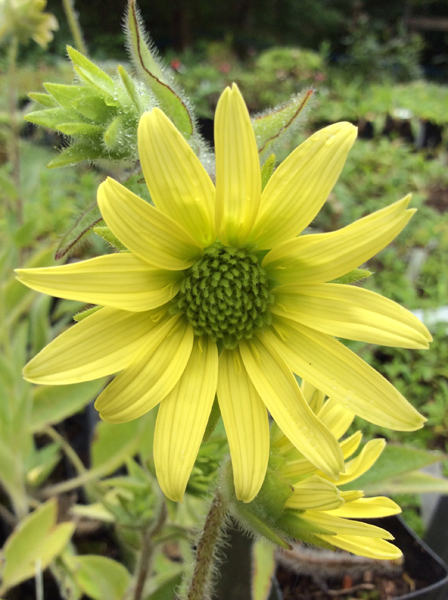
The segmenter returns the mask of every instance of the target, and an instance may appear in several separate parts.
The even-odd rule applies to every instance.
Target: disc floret
[[[268,279],[253,246],[249,245],[243,248],[227,247],[218,242],[205,249],[203,256],[187,271],[179,293],[176,308],[184,312],[194,331],[197,336],[207,335],[214,341],[229,349],[235,348],[242,338],[250,339],[256,331],[262,330],[271,323],[270,306],[273,301]]]

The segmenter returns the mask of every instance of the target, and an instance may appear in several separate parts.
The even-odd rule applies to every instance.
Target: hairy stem
[[[84,41],[78,18],[77,14],[74,8],[74,0],[62,0],[65,13],[76,48],[78,51],[85,55],[88,53],[86,45]]]
[[[193,574],[188,587],[187,600],[203,600],[205,594],[210,584],[216,557],[217,545],[227,512],[227,505],[218,491],[213,500],[197,547],[195,563]]]

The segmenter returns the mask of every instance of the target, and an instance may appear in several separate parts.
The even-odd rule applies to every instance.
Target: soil
[[[332,600],[336,599],[345,600],[392,600],[413,591],[427,587],[429,582],[413,579],[404,571],[396,575],[381,576],[373,575],[371,571],[366,571],[360,578],[354,579],[350,576],[345,576],[340,579],[318,582],[308,575],[297,575],[281,566],[279,566],[276,573],[277,578],[285,600]]]

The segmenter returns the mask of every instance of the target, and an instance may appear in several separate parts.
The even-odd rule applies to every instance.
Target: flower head
[[[0,0],[0,39],[8,35],[12,34],[17,36],[20,42],[25,43],[32,39],[43,48],[46,48],[48,44],[53,38],[53,31],[58,30],[58,23],[53,14],[43,12],[46,5],[46,0]]]
[[[296,381],[294,372],[331,395],[334,401],[374,423],[402,430],[420,429],[424,420],[394,387],[332,336],[411,348],[426,348],[430,337],[424,326],[408,311],[370,291],[329,282],[353,270],[390,242],[403,228],[412,215],[407,198],[334,233],[300,236],[325,202],[340,173],[357,131],[350,123],[337,123],[318,132],[302,144],[278,167],[262,192],[259,159],[249,114],[237,86],[225,90],[218,104],[215,123],[216,155],[216,187],[185,139],[160,110],[154,109],[141,118],[138,130],[139,156],[153,206],[110,178],[99,187],[98,203],[106,225],[129,251],[62,266],[18,271],[19,280],[35,290],[104,307],[58,337],[24,368],[27,380],[48,385],[81,382],[121,371],[97,399],[96,406],[104,420],[117,423],[137,418],[159,404],[154,443],[154,458],[161,487],[169,498],[181,500],[217,393],[229,443],[237,497],[247,502],[255,497],[263,483],[269,456],[269,412],[292,444],[321,472],[336,479],[343,470],[343,456],[334,434],[312,411]]]
[[[332,548],[339,548],[359,555],[377,559],[395,559],[401,557],[401,551],[387,540],[394,540],[387,531],[377,526],[358,520],[379,518],[400,513],[402,509],[387,497],[364,497],[363,491],[350,488],[344,490],[344,486],[355,481],[372,467],[385,448],[385,440],[375,439],[367,442],[355,458],[351,458],[359,448],[362,438],[360,431],[340,441],[339,445],[345,461],[345,470],[337,477],[328,476],[320,471],[294,447],[275,423],[271,429],[271,456],[268,474],[257,498],[251,503],[242,507],[240,502],[234,502],[233,509],[235,515],[259,532],[277,543],[285,538]],[[353,421],[354,414],[332,399],[325,400],[325,395],[303,380],[301,389],[315,413],[339,441]]]

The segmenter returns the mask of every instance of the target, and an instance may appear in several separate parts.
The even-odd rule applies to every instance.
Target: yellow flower
[[[401,557],[401,550],[387,541],[394,537],[382,528],[357,520],[383,517],[401,513],[401,508],[387,497],[374,497],[364,498],[364,493],[359,490],[341,491],[338,487],[356,480],[371,468],[385,448],[385,440],[375,439],[367,442],[358,456],[345,464],[345,471],[337,478],[330,477],[319,471],[295,449],[274,424],[272,432],[272,452],[284,458],[284,464],[277,471],[280,476],[291,482],[295,491],[286,502],[285,506],[287,510],[283,525],[296,530],[302,529],[312,537],[304,540],[317,544],[327,544],[359,555],[377,559],[395,559]],[[338,440],[347,431],[355,415],[330,398],[323,403],[324,395],[304,381],[301,388],[319,418],[332,432]],[[363,435],[359,431],[339,443],[345,459],[353,455],[358,448]]]
[[[46,5],[46,0],[0,0],[0,40],[7,35],[16,35],[21,43],[27,43],[30,37],[44,49],[53,38],[53,31],[58,30],[58,23],[53,14],[43,12]]]
[[[414,211],[406,210],[409,197],[334,233],[298,236],[320,210],[337,179],[356,136],[356,127],[342,122],[321,130],[298,147],[275,171],[263,192],[256,143],[247,108],[236,85],[224,92],[217,106],[215,125],[216,151],[216,187],[193,151],[166,116],[158,108],[142,116],[138,130],[139,157],[154,206],[146,202],[110,178],[99,187],[98,204],[107,226],[129,251],[58,267],[17,271],[19,280],[35,290],[104,307],[58,337],[27,365],[23,375],[31,382],[52,385],[85,381],[122,371],[97,398],[96,407],[105,421],[118,424],[136,418],[160,404],[154,438],[154,457],[161,488],[170,499],[181,500],[205,429],[216,393],[229,442],[237,497],[247,502],[254,498],[262,485],[269,456],[268,410],[288,438],[321,471],[336,478],[344,463],[335,437],[308,407],[292,372],[318,385],[344,406],[372,422],[404,431],[421,428],[424,419],[388,382],[332,336],[411,348],[426,348],[430,337],[424,326],[408,311],[372,292],[351,286],[326,283],[359,266],[391,241],[402,230]]]

